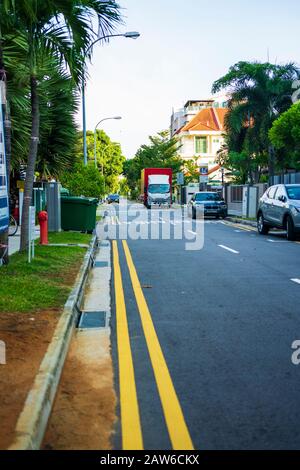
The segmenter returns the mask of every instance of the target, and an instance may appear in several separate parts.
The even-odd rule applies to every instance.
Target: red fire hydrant
[[[47,245],[48,243],[48,215],[46,211],[41,211],[38,213],[38,217],[40,228],[40,245]]]

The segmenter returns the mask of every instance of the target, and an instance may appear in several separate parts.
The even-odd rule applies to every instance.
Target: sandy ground
[[[116,397],[113,382],[113,370],[110,349],[109,330],[94,330],[76,331],[73,338],[66,362],[51,418],[48,427],[42,449],[69,450],[111,450],[111,441],[115,419]]]
[[[51,339],[60,314],[60,310],[51,310],[53,311],[41,312],[34,314],[19,314],[7,313],[0,316],[0,340],[5,342],[6,350],[6,365],[0,365],[0,401],[1,405],[0,410],[0,449],[6,449],[13,441],[15,426],[19,415],[22,410],[25,400],[34,380],[36,374]]]

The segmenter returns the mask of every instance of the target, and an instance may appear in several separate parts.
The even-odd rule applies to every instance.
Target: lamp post
[[[94,129],[94,160],[95,168],[97,168],[97,162],[96,145],[96,132],[98,127],[103,121],[110,120],[119,120],[123,118],[120,116],[116,116],[114,117],[109,117],[101,119],[97,124]],[[103,162],[102,163],[102,175],[104,175]]]
[[[84,161],[84,165],[87,165],[87,153],[86,130],[86,117],[85,94],[85,77],[83,77],[82,88],[82,102],[83,124],[83,145]],[[140,35],[140,33],[133,31],[131,32],[126,32],[122,34],[114,34],[103,36],[98,38],[90,45],[86,51],[86,55],[95,44],[100,41],[106,39],[113,37],[123,37],[133,39],[137,39]]]

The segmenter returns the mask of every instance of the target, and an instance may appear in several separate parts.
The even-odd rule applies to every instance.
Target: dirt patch
[[[14,436],[14,431],[18,417],[23,408],[28,393],[31,388],[36,374],[50,342],[61,311],[56,309],[54,310],[40,312],[32,314],[15,314],[11,313],[1,314],[0,319],[0,340],[5,343],[6,351],[6,365],[0,365],[0,401],[1,405],[0,410],[0,449],[5,449],[12,443]]]
[[[86,331],[77,331],[74,336],[65,365],[61,381],[43,445],[43,449],[68,450],[111,450],[111,439],[116,418],[115,412],[116,404],[116,398],[113,381],[113,372],[109,336],[107,330],[88,330]]]

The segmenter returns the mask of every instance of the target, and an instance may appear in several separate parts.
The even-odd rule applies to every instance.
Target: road
[[[172,232],[181,218],[180,210],[157,210],[154,223],[148,220],[149,213],[139,206],[130,207],[141,211],[143,223],[139,224],[134,216],[128,214],[127,207],[108,206],[104,223],[118,232],[111,234],[114,266],[112,293],[113,302],[112,329],[112,349],[120,407],[119,411],[120,421],[116,429],[115,448],[173,449],[300,449],[300,367],[291,362],[293,340],[300,339],[300,285],[295,280],[300,278],[300,244],[287,241],[283,235],[271,232],[268,236],[261,236],[250,228],[237,226],[225,221],[205,220],[204,225],[204,245],[202,249],[191,251],[186,250],[186,240],[172,238]],[[153,225],[162,228],[168,225],[172,228],[170,239],[136,239],[119,240],[118,231],[131,227],[150,230]],[[197,230],[197,222],[189,220],[190,235]]]

